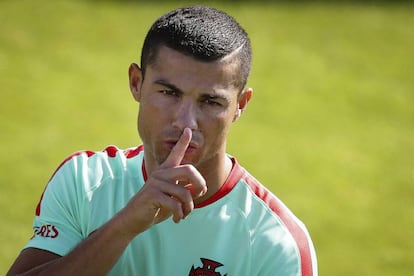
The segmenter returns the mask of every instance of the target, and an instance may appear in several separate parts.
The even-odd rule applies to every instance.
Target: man
[[[264,275],[316,275],[317,271],[314,248],[305,227],[281,202],[226,153],[226,140],[231,124],[239,118],[252,96],[252,89],[245,87],[250,70],[251,60],[250,42],[246,33],[233,18],[218,10],[206,7],[197,6],[174,10],[158,19],[147,34],[142,51],[141,66],[132,63],[129,69],[130,89],[135,100],[139,102],[138,129],[143,145],[133,149],[121,150],[112,146],[101,152],[84,151],[72,155],[61,164],[50,180],[37,207],[34,225],[34,235],[11,267],[9,274],[86,275]]]

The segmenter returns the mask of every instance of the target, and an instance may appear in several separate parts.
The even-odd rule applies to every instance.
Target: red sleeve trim
[[[308,238],[308,236],[302,228],[297,222],[295,218],[292,217],[291,213],[283,203],[271,193],[263,186],[253,177],[246,172],[243,177],[246,181],[255,194],[267,204],[270,208],[282,221],[284,223],[295,240],[299,250],[301,259],[301,266],[302,276],[313,276],[313,267],[311,249]]]

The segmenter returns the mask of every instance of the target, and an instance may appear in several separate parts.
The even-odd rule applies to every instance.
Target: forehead
[[[202,89],[205,90],[227,90],[231,91],[235,90],[238,92],[239,88],[237,86],[240,77],[239,63],[231,56],[229,56],[217,61],[209,62],[201,61],[172,49],[162,45],[157,52],[154,62],[147,66],[145,76],[148,80],[153,82],[161,79],[172,83],[181,89],[186,90]]]

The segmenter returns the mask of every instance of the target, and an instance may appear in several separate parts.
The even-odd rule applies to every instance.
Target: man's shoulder
[[[276,218],[276,220],[280,221],[284,227],[288,228],[289,232],[298,232],[307,231],[304,225],[290,209],[279,197],[248,172],[246,170],[241,179],[248,194],[256,204],[254,204],[254,207],[265,211],[262,212],[267,212],[269,216],[272,216]],[[252,207],[252,212],[255,211]]]
[[[121,149],[114,145],[110,145],[108,146],[102,150],[98,151],[88,150],[81,150],[74,153],[70,155],[67,159],[67,160],[79,156],[83,155],[84,156],[91,157],[95,155],[98,155],[105,158],[113,158],[118,157],[129,158],[133,158],[137,156],[142,152],[143,152],[143,145],[141,145],[124,149]]]
[[[297,253],[301,261],[302,266],[302,270],[311,271],[316,267],[316,260],[314,247],[308,231],[304,224],[277,196],[254,177],[246,171],[241,179],[245,190],[250,196],[252,202],[249,215],[250,221],[253,225],[260,226],[255,233],[259,234],[262,233],[266,244],[269,242],[279,243],[281,235],[285,237],[283,241],[284,246],[287,246]],[[286,243],[287,239],[292,242]],[[269,230],[274,228],[274,232]],[[274,233],[274,235],[269,235],[269,233]],[[264,230],[263,232],[259,230]]]
[[[70,155],[59,165],[50,178],[45,189],[45,193],[71,195],[75,194],[80,198],[90,198],[98,192],[100,196],[113,193],[111,189],[121,190],[124,188],[128,189],[130,183],[138,183],[138,180],[143,178],[142,174],[143,147],[141,146],[125,149],[121,149],[115,146],[108,146],[104,149],[99,151],[84,150],[78,151]],[[112,185],[117,183],[126,185]]]
[[[117,158],[128,159],[136,157],[143,152],[143,147],[142,145],[125,149],[121,149],[114,145],[111,145],[100,151],[90,150],[83,150],[77,151],[71,154],[63,160],[59,167],[63,166],[66,163],[72,160],[77,159],[82,159],[97,158],[104,159]]]
[[[103,149],[98,151],[92,150],[83,150],[77,151],[71,154],[60,163],[50,178],[51,181],[59,171],[60,175],[65,172],[71,174],[78,172],[80,173],[86,169],[92,169],[94,170],[98,168],[111,171],[117,168],[126,168],[130,166],[138,160],[140,160],[141,153],[143,154],[143,145],[124,149],[121,149],[114,145],[110,145]]]

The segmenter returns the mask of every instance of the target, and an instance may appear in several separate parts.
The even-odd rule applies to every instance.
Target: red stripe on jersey
[[[49,181],[53,178],[57,171],[65,164],[74,157],[78,156],[82,154],[86,154],[88,158],[96,153],[93,151],[79,151],[69,156],[60,164],[52,175]]]
[[[142,175],[143,175],[144,182],[146,182],[148,178],[146,170],[144,158],[142,162],[142,168],[141,166],[142,171]]]
[[[313,275],[311,250],[307,234],[305,232],[292,216],[290,212],[284,204],[270,192],[258,181],[244,170],[234,158],[232,157],[233,167],[228,178],[222,187],[211,197],[205,201],[195,206],[197,209],[213,203],[226,195],[233,189],[240,179],[244,179],[255,194],[258,197],[281,219],[295,240],[300,253],[302,276],[311,276]]]
[[[41,203],[43,199],[44,193],[44,191],[43,191],[40,198],[35,211],[35,215],[38,216],[40,215],[41,211]]]
[[[313,276],[312,261],[311,250],[307,235],[304,231],[292,216],[290,212],[284,204],[282,203],[263,186],[253,177],[246,172],[243,177],[254,193],[268,205],[272,211],[276,213],[277,215],[282,221],[284,223],[295,240],[297,245],[299,249],[301,260],[301,266],[302,276]]]
[[[114,146],[109,146],[104,150],[108,155],[108,156],[112,158],[116,157],[117,151],[118,153],[118,148]]]
[[[124,151],[124,155],[128,158],[132,158],[136,156],[141,152],[143,151],[143,145],[141,145],[137,147],[132,149],[128,149]]]

